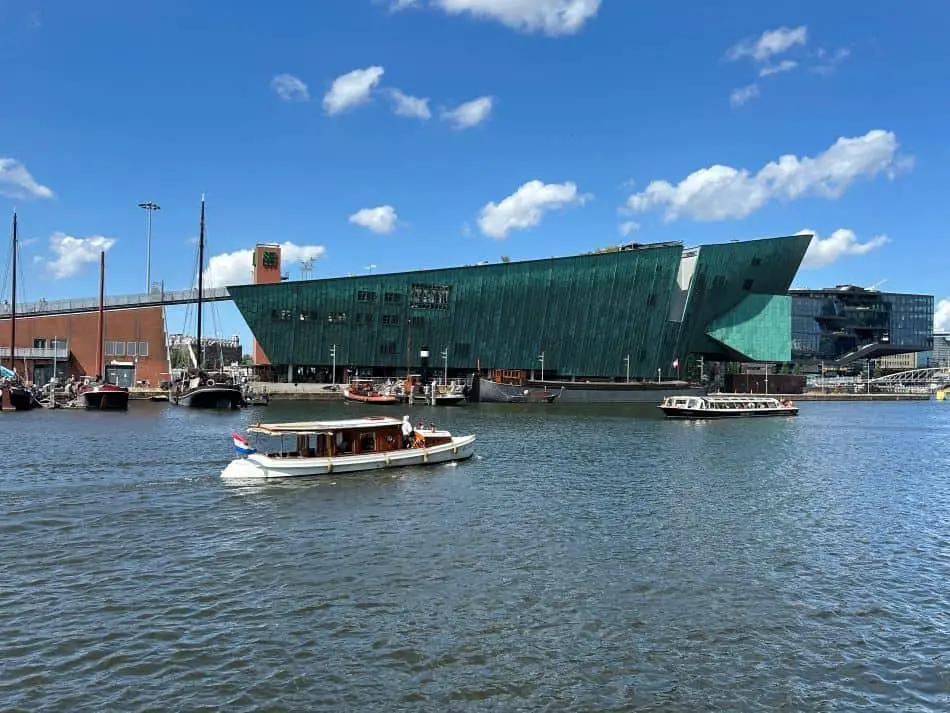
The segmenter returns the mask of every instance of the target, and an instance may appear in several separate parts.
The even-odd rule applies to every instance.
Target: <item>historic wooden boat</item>
[[[277,439],[276,448],[259,450],[240,434],[231,434],[238,457],[221,472],[221,477],[241,479],[277,478],[347,473],[459,461],[471,457],[474,452],[475,435],[456,436],[431,424],[425,428],[415,427],[407,448],[402,433],[402,420],[381,416],[334,421],[258,424],[248,427],[248,432],[261,439]]]
[[[204,370],[204,350],[202,344],[203,289],[205,230],[205,199],[203,194],[201,200],[198,245],[198,278],[196,316],[196,332],[194,368],[190,370],[175,384],[169,395],[170,401],[175,405],[192,408],[209,409],[236,409],[246,405],[245,397],[241,388],[229,377],[222,375],[216,378]]]
[[[129,389],[108,382],[104,377],[104,292],[105,254],[103,250],[100,254],[100,271],[98,325],[97,360],[97,376],[95,381],[80,387],[79,394],[83,406],[88,410],[120,410],[124,411],[128,409],[129,395]]]
[[[343,396],[345,400],[353,402],[381,405],[390,405],[399,403],[399,397],[395,395],[381,392],[375,386],[371,380],[365,379],[353,379],[349,385],[343,388]]]
[[[687,396],[672,396],[665,398],[659,407],[668,418],[698,419],[777,416],[793,416],[798,414],[798,408],[789,400],[769,396],[747,395],[723,395]]]
[[[5,371],[0,386],[0,409],[10,409],[18,411],[32,410],[38,403],[34,389],[25,385],[16,371],[16,339],[17,317],[17,283],[18,261],[18,228],[17,215],[15,210],[13,214],[12,232],[11,287],[10,310],[10,345],[9,349],[10,365],[9,371]],[[6,399],[2,398],[5,391]]]

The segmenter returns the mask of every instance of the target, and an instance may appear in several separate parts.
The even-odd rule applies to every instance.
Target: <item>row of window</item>
[[[305,310],[297,313],[299,321],[322,321],[326,315],[326,321],[330,324],[341,324],[352,322],[358,325],[368,326],[375,323],[375,315],[371,313],[350,313],[342,311],[336,311],[327,313],[318,311]],[[289,309],[272,310],[272,321],[294,321],[294,311]],[[380,323],[385,326],[394,326],[403,324],[404,317],[396,314],[385,314],[381,316]],[[416,329],[425,325],[425,317],[414,316],[406,322]]]
[[[357,302],[368,303],[376,303],[378,296],[377,292],[369,290],[359,290],[357,293]],[[389,304],[401,304],[403,296],[399,293],[385,292],[383,296],[384,303]]]
[[[104,356],[113,356],[148,357],[149,353],[149,346],[148,342],[120,341],[105,341]]]
[[[48,339],[42,338],[33,338],[33,349],[65,349],[68,345],[67,340],[59,338]]]

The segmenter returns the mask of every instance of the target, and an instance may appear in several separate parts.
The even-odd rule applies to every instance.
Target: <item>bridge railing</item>
[[[196,302],[198,295],[197,287],[183,290],[154,290],[149,293],[145,293],[109,296],[105,297],[103,305],[107,308],[138,307],[151,305],[182,304]],[[96,310],[99,304],[98,298],[80,298],[76,299],[50,300],[42,299],[38,301],[25,303],[17,303],[17,315],[26,317],[36,315]],[[226,287],[203,289],[202,294],[204,300],[225,300],[230,298]],[[5,300],[0,306],[0,317],[10,316],[12,310],[9,301]]]

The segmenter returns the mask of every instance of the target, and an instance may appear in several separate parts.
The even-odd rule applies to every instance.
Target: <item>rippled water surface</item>
[[[705,423],[663,422],[650,409],[484,406],[414,412],[457,431],[478,433],[478,458],[459,465],[254,485],[229,485],[217,476],[231,456],[229,433],[250,421],[364,414],[344,405],[279,405],[232,414],[202,413],[137,402],[128,414],[47,412],[0,415],[0,709],[16,711],[711,711],[947,711],[950,705],[950,405],[938,402],[848,404],[802,403],[799,418]]]

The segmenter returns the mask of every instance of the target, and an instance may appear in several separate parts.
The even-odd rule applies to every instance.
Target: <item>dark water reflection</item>
[[[690,424],[662,421],[651,408],[483,407],[414,412],[457,431],[478,433],[478,457],[468,463],[357,477],[248,485],[226,485],[217,475],[231,456],[228,434],[248,422],[362,413],[344,406],[281,406],[234,414],[199,413],[137,403],[129,414],[30,413],[0,416],[3,465],[0,480],[0,708],[27,711],[503,710],[598,711],[949,710],[950,695],[950,405],[933,403],[803,404],[799,419]]]

